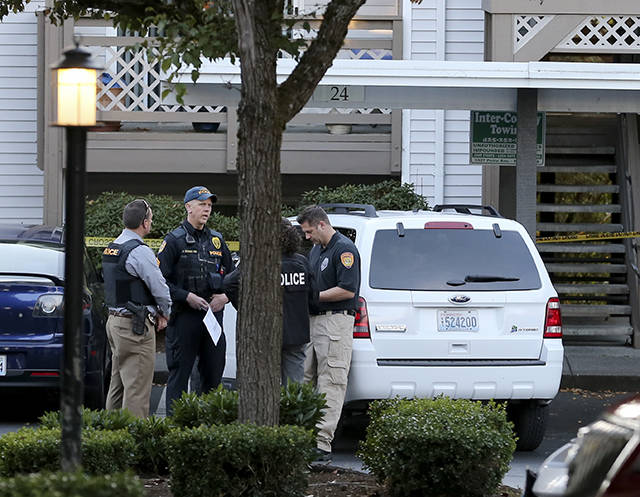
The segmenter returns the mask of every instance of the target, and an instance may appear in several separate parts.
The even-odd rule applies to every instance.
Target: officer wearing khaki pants
[[[310,328],[311,341],[308,347],[305,365],[305,381],[315,383],[317,391],[326,395],[327,408],[322,419],[318,425],[317,451],[319,460],[327,460],[331,458],[331,445],[340,416],[345,396],[353,342],[353,328],[360,284],[360,256],[353,242],[332,227],[324,210],[317,205],[307,208],[296,218],[306,237],[315,244],[309,254],[309,261],[319,292],[317,309],[311,309]]]
[[[125,408],[138,417],[148,417],[155,358],[155,331],[166,328],[171,309],[169,289],[160,270],[154,253],[143,241],[143,237],[150,233],[153,213],[146,200],[138,199],[128,204],[123,211],[124,231],[103,251],[103,268],[105,283],[105,299],[110,311],[106,327],[112,354],[112,374],[106,404],[107,409]]]

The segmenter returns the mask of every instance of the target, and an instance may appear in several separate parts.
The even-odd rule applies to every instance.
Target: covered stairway
[[[638,310],[638,278],[635,251],[635,239],[605,239],[609,233],[633,231],[633,204],[637,205],[640,189],[631,187],[626,158],[637,153],[638,141],[627,143],[620,138],[628,133],[627,121],[616,114],[548,114],[547,119],[547,145],[545,166],[539,168],[537,186],[537,228],[539,237],[575,235],[589,235],[592,240],[579,240],[562,243],[539,243],[538,247],[561,299],[565,337],[583,342],[596,340],[611,343],[633,343],[634,326]]]

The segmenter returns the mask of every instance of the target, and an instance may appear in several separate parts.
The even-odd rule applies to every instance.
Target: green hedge
[[[92,410],[84,408],[82,414],[83,429],[92,430],[127,430],[133,439],[135,446],[135,462],[134,467],[138,473],[150,473],[167,474],[168,466],[164,444],[164,437],[173,426],[170,419],[151,416],[147,418],[139,419],[126,410]],[[39,421],[42,428],[53,429],[60,429],[61,423],[61,416],[60,411],[51,411],[40,416]]]
[[[136,477],[129,473],[122,473],[100,476],[90,476],[79,472],[75,473],[59,472],[52,473],[48,472],[43,472],[0,479],[0,497],[133,497],[144,497],[145,493],[142,482]]]
[[[444,497],[453,496],[481,497],[494,494],[508,470],[515,446],[511,423],[507,421],[504,405],[441,397],[434,399],[403,400],[399,399],[376,401],[370,405],[371,421],[367,429],[367,435],[357,454],[380,482],[386,482],[391,496],[435,495]]]
[[[296,215],[306,205],[317,203],[363,203],[372,204],[378,209],[394,209],[398,210],[427,209],[426,198],[415,193],[411,184],[402,184],[396,180],[388,180],[371,185],[347,184],[335,188],[321,187],[304,193],[296,205],[284,207],[283,211],[287,216]],[[125,205],[131,201],[141,197],[122,192],[104,192],[95,199],[86,202],[85,236],[106,237],[115,237],[122,231],[122,212]],[[152,228],[149,238],[162,238],[176,227],[186,216],[184,205],[181,200],[176,200],[167,195],[146,194],[142,196],[150,203],[154,214]],[[220,232],[226,240],[239,240],[239,219],[235,216],[226,216],[213,211],[207,226]]]
[[[313,456],[314,438],[311,432],[298,427],[287,426],[271,427],[249,425],[232,424],[172,431],[167,437],[167,443],[171,477],[171,489],[175,497],[300,496],[307,486],[307,466]]]
[[[137,419],[127,409],[117,410],[92,410],[88,408],[83,408],[82,415],[82,426],[85,428],[91,428],[99,430],[113,430],[128,429],[129,425]],[[48,411],[38,418],[41,427],[46,428],[61,428],[61,411]]]
[[[122,215],[124,207],[130,202],[138,198],[145,198],[151,206],[153,211],[153,217],[152,230],[148,236],[150,238],[163,238],[186,218],[186,212],[183,202],[166,195],[160,195],[150,194],[142,196],[137,196],[122,192],[104,192],[95,199],[87,201],[85,231],[86,236],[107,237],[116,237],[123,230]],[[226,216],[214,211],[211,215],[208,226],[222,233],[223,237],[228,240],[238,240],[238,221],[236,217]]]
[[[387,180],[377,183],[368,185],[362,184],[348,184],[333,188],[322,187],[306,192],[302,196],[299,207],[313,204],[330,203],[349,203],[372,204],[378,210],[410,210],[417,209],[426,210],[428,206],[426,198],[414,192],[412,184],[402,184],[396,180]]]
[[[60,466],[60,459],[61,431],[57,428],[23,428],[16,432],[3,435],[0,439],[0,476],[13,476],[17,474],[44,471],[56,471]],[[135,442],[132,436],[124,430],[105,431],[101,430],[85,429],[82,434],[81,449],[82,462],[84,470],[90,474],[106,474],[125,471],[135,463]]]
[[[190,428],[205,425],[229,424],[237,420],[238,414],[238,392],[226,390],[221,386],[216,390],[199,396],[193,393],[183,393],[181,398],[174,401],[173,408],[172,422],[181,427]],[[315,392],[312,385],[289,382],[286,386],[281,388],[279,425],[296,425],[306,429],[313,430],[322,417],[323,410],[326,406],[325,395]]]

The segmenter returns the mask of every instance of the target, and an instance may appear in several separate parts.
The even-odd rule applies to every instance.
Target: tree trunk
[[[238,110],[238,150],[239,196],[241,224],[240,236],[242,277],[237,332],[237,352],[239,396],[239,421],[266,425],[276,425],[279,419],[280,379],[280,360],[282,337],[282,310],[280,280],[281,249],[278,235],[281,215],[280,150],[284,125],[278,118],[276,67],[276,53],[269,45],[269,34],[265,27],[268,23],[257,24],[256,19],[271,19],[267,2],[255,2],[252,12],[242,0],[234,1],[239,36],[242,83],[242,95]]]

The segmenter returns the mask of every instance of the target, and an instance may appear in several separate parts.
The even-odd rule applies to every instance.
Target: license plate
[[[437,312],[438,322],[438,331],[446,332],[453,331],[458,331],[475,332],[479,330],[479,323],[478,312],[474,310],[449,311],[441,310]]]
[[[7,365],[6,367],[7,361],[7,356],[5,355],[0,355],[0,376],[4,376],[6,375]]]

